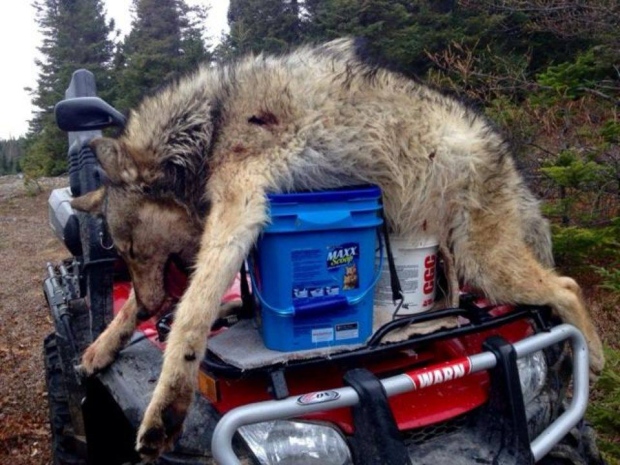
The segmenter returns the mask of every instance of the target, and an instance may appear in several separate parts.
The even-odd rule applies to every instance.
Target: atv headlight
[[[239,428],[239,432],[259,461],[263,465],[347,465],[352,464],[350,451],[342,435],[334,428],[324,425],[294,421],[277,420],[248,425]]]
[[[543,351],[538,351],[526,356],[518,359],[517,364],[522,392],[525,405],[526,405],[539,395],[546,381],[547,373],[547,365]]]

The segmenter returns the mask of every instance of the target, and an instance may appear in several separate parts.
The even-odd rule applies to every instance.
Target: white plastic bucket
[[[436,288],[436,269],[438,258],[438,239],[429,237],[419,238],[407,238],[395,236],[390,236],[389,240],[397,273],[403,293],[404,300],[398,311],[398,316],[420,313],[430,310],[434,304]],[[388,260],[384,258],[381,276],[375,289],[374,302],[374,314],[381,313],[382,320],[394,314],[400,302],[393,303]]]

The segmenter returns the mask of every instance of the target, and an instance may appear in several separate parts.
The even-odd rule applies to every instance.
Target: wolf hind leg
[[[593,379],[601,372],[604,365],[604,357],[601,341],[584,303],[579,286],[573,279],[557,275],[553,270],[544,268],[534,256],[532,251],[525,243],[501,228],[497,228],[492,231],[488,231],[469,234],[466,242],[456,245],[455,255],[460,273],[465,281],[477,287],[493,301],[517,304],[548,305],[566,323],[576,326],[584,335],[587,341],[589,350],[590,369]]]
[[[559,276],[555,276],[557,289],[549,305],[552,306],[563,321],[573,325],[580,329],[586,338],[589,350],[589,355],[591,378],[594,380],[602,371],[605,363],[602,343],[588,312],[581,294],[581,290],[575,281],[570,278]]]
[[[133,288],[128,299],[108,326],[91,345],[87,348],[82,356],[81,363],[78,369],[85,375],[91,375],[101,370],[111,364],[114,360],[119,351],[123,348],[135,330],[138,320],[138,306]]]

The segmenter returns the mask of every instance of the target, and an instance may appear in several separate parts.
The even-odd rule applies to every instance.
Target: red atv
[[[603,464],[590,427],[582,420],[588,401],[588,351],[582,334],[572,326],[557,323],[546,307],[491,305],[475,294],[462,293],[459,307],[399,318],[381,327],[362,347],[324,357],[281,361],[245,369],[208,351],[202,362],[195,400],[175,449],[159,458],[158,464],[369,464]],[[107,126],[123,126],[125,117],[97,97],[93,75],[86,70],[75,71],[65,97],[56,109],[58,125],[69,132],[69,188],[54,190],[49,200],[51,226],[73,256],[59,264],[49,266],[44,288],[56,331],[47,337],[44,346],[55,464],[135,464],[141,461],[134,449],[136,431],[161,371],[162,351],[174,314],[143,324],[114,363],[96,377],[82,378],[75,368],[84,349],[95,339],[128,297],[131,284],[124,264],[110,244],[103,220],[72,211],[68,201],[101,185],[96,160],[87,143]],[[240,280],[243,306],[215,323],[211,338],[225,337],[237,325],[251,325],[254,299],[244,278]],[[396,342],[383,342],[388,334],[406,325],[424,323],[447,317],[457,318],[460,324]],[[173,268],[167,278],[168,289],[181,293],[187,277]]]

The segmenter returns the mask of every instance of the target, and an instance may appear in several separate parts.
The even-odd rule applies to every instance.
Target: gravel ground
[[[42,284],[46,274],[45,266],[48,261],[55,262],[69,255],[62,245],[53,235],[48,223],[47,200],[51,189],[68,185],[67,178],[42,179],[39,183],[40,189],[26,188],[22,179],[17,176],[2,176],[0,180],[0,269],[4,270],[0,286],[0,464],[23,465],[50,464],[50,435],[47,413],[47,404],[42,355],[42,343],[45,336],[53,330],[42,290]]]

